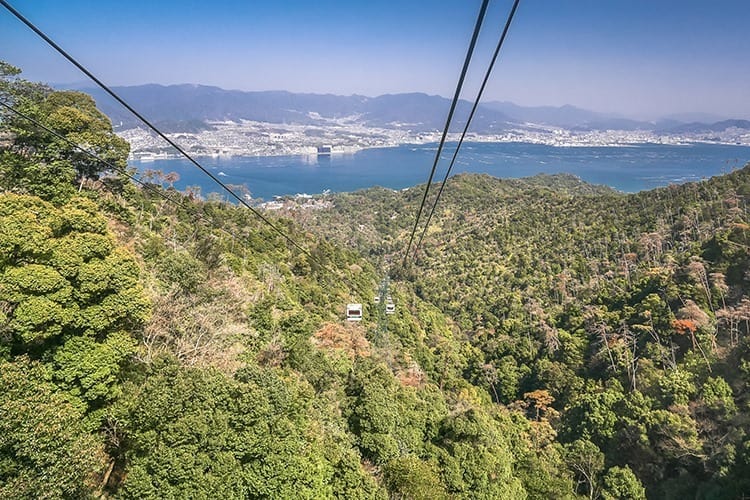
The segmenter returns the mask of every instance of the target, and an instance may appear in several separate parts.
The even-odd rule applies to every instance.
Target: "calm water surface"
[[[750,146],[698,144],[680,146],[658,145],[638,145],[630,147],[562,147],[517,143],[464,143],[452,173],[471,172],[484,173],[503,178],[518,178],[543,173],[571,173],[590,183],[607,185],[624,192],[632,192],[719,175],[743,166],[750,160]],[[200,158],[200,163],[227,184],[246,186],[253,197],[267,200],[276,196],[303,193],[315,194],[328,190],[336,192],[349,191],[375,186],[399,189],[426,182],[437,147],[436,143],[364,150],[353,154],[336,154],[330,157],[307,156]],[[181,177],[174,187],[200,186],[202,194],[221,191],[217,185],[185,159],[171,159],[130,163],[139,170],[152,169],[178,173]],[[444,150],[444,158],[439,165],[435,180],[442,178],[456,144],[448,144]]]

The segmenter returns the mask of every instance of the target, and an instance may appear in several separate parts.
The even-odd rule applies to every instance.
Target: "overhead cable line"
[[[520,0],[515,0],[504,27],[482,83],[475,100],[460,139],[454,152],[450,163],[430,211],[418,242],[415,247],[415,253],[420,248],[437,205],[455,162],[480,101],[506,37]]]
[[[129,172],[125,168],[119,167],[114,164],[82,146],[69,138],[50,128],[39,121],[8,104],[0,100],[0,105],[18,116],[70,145],[93,159],[98,161],[107,166],[111,169],[120,173],[150,192],[183,209],[212,226],[218,230],[241,242],[245,237],[223,228],[213,218],[198,210],[190,206],[182,200],[168,195],[163,191],[156,188],[151,184],[143,181]],[[306,253],[309,257],[331,275],[339,279],[352,290],[357,289],[348,279],[337,274],[331,268],[309,253]]]
[[[254,215],[271,228],[293,246],[310,258],[317,261],[313,255],[304,247],[292,238],[251,205],[203,166],[182,148],[137,111],[109,87],[96,77],[86,68],[51,39],[41,30],[14,8],[5,0],[0,0],[0,4],[4,7],[19,20],[33,31],[72,64],[99,86],[103,90],[134,115],[170,145],[195,166],[208,176],[218,185],[227,192],[242,205],[251,211]]]
[[[472,56],[481,27],[489,2],[489,0],[483,0],[467,52],[464,63],[456,88],[439,145],[425,189],[424,193],[409,240],[404,257],[403,264],[406,264],[416,231],[436,169],[450,126],[455,109],[459,100],[464,81]],[[6,0],[0,0],[4,4]]]

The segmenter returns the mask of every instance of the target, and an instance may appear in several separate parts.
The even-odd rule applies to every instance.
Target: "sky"
[[[108,85],[195,83],[242,90],[268,90],[374,96],[387,93],[416,92],[452,96],[482,0],[199,0],[160,0],[117,2],[106,0],[7,0]],[[682,113],[706,113],[724,118],[750,118],[750,37],[746,28],[750,15],[749,0],[522,0],[483,101],[509,101],[528,106],[568,104],[632,118],[651,119]],[[26,79],[54,83],[83,82],[85,77],[0,6],[0,59],[22,68]],[[463,97],[473,99],[513,1],[491,0]]]

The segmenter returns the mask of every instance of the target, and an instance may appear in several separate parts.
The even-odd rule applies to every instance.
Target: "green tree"
[[[130,253],[116,247],[106,228],[106,222],[92,202],[84,199],[75,199],[59,209],[37,198],[7,194],[0,197],[0,246],[4,251],[0,261],[0,301],[3,305],[5,341],[10,343],[16,353],[55,347],[71,336],[84,335],[101,341],[112,331],[137,329],[148,315],[149,305],[139,281],[139,269]]]
[[[47,132],[24,118],[5,109],[0,116],[0,135],[4,135],[6,144],[0,148],[0,186],[15,192],[35,195],[57,203],[63,202],[74,193],[74,184],[78,183],[79,191],[87,179],[97,179],[101,173],[112,169],[103,162],[107,162],[117,169],[126,169],[129,144],[114,133],[109,119],[96,108],[95,101],[87,94],[71,91],[55,91],[46,86],[28,82],[19,77],[20,70],[0,61],[0,96],[19,110],[65,138],[65,140]],[[104,161],[100,161],[73,146],[70,142],[96,155]]]
[[[644,488],[639,480],[628,466],[622,467],[615,466],[607,470],[602,480],[602,498],[605,500],[645,500],[646,496]]]
[[[408,455],[391,460],[383,469],[385,481],[393,499],[426,500],[443,500],[449,498],[439,478],[437,469],[434,464],[425,462],[414,456]]]
[[[427,437],[434,432],[438,421],[445,413],[444,403],[440,397],[432,397],[432,390],[423,390],[423,397],[411,388],[401,386],[384,364],[375,362],[368,358],[357,359],[354,371],[351,376],[346,390],[350,397],[349,420],[349,427],[358,438],[358,443],[364,457],[370,459],[379,464],[384,464],[404,454],[420,453]]]
[[[96,104],[93,98],[85,93],[72,91],[58,91],[50,93],[39,105],[40,114],[46,117],[44,124],[67,139],[89,151],[117,168],[123,169],[127,167],[127,158],[129,151],[129,144],[114,133],[109,118],[96,108]],[[61,140],[57,140],[45,146],[43,158],[56,154],[69,161],[74,166],[79,180],[96,179],[102,171],[110,169],[107,165]]]
[[[569,439],[581,438],[592,441],[598,446],[604,448],[615,435],[618,418],[615,406],[624,399],[619,383],[615,383],[612,387],[600,388],[590,385],[587,391],[575,396],[570,406],[564,414],[563,421],[564,435]]]
[[[103,342],[98,342],[90,336],[74,337],[69,338],[54,354],[54,378],[60,387],[79,397],[90,404],[95,404],[114,399],[120,395],[118,383],[119,375],[125,363],[136,350],[136,341],[128,334],[124,332],[115,332],[106,337]]]
[[[717,376],[708,378],[701,388],[701,398],[707,408],[717,416],[721,420],[731,419],[737,412],[737,407],[733,398],[733,393],[731,388],[724,378]]]
[[[696,388],[693,381],[694,375],[686,370],[677,369],[671,370],[664,374],[659,380],[659,387],[661,390],[661,397],[666,405],[687,405],[690,400],[696,393]]]
[[[311,395],[306,387],[284,379],[273,371],[247,367],[238,373],[235,382],[214,371],[181,368],[171,360],[152,364],[151,371],[142,383],[129,383],[111,413],[111,421],[121,434],[122,447],[118,454],[125,464],[124,481],[120,489],[122,498],[327,498],[332,496],[332,467],[324,458],[320,440],[311,427],[307,417]]]
[[[106,220],[89,199],[74,198],[64,205],[56,207],[35,197],[6,194],[0,196],[0,320],[0,343],[7,358],[27,355],[50,363],[52,379],[70,395],[81,399],[92,412],[119,395],[120,373],[136,349],[136,343],[130,332],[137,332],[148,316],[150,304],[139,281],[140,270],[132,255],[116,245],[107,228]]]
[[[87,498],[98,486],[99,477],[106,465],[105,456],[100,439],[90,434],[83,418],[83,410],[75,400],[59,390],[47,380],[49,376],[48,371],[40,364],[23,357],[12,363],[0,360],[0,497],[8,499],[47,498]]]
[[[472,409],[444,418],[438,436],[433,440],[435,447],[433,451],[440,466],[441,477],[450,495],[460,498],[476,498],[480,499],[501,498],[525,498],[526,494],[520,481],[515,475],[513,469],[514,458],[505,436],[512,434],[504,427],[512,424],[508,421],[497,421],[481,410]]]
[[[565,459],[570,469],[574,471],[578,483],[577,485],[576,492],[582,484],[589,499],[593,500],[598,497],[600,488],[599,476],[604,467],[604,455],[595,444],[587,440],[580,439],[565,445]]]

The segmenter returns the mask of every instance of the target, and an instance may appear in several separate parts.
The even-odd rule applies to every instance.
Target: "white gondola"
[[[374,299],[374,303],[377,304],[379,304],[381,300],[380,296],[379,295],[375,295]]]
[[[351,303],[347,304],[346,311],[346,317],[347,321],[361,321],[363,317],[363,313],[362,304],[358,303]]]
[[[386,304],[386,308],[385,310],[386,314],[394,314],[395,312],[395,305],[393,302],[389,302]]]

